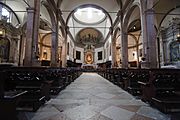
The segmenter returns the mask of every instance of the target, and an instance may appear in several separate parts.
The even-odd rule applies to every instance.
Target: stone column
[[[65,36],[64,41],[62,47],[62,67],[66,67],[67,59],[67,34],[66,37]]]
[[[139,61],[140,63],[139,56],[140,56],[139,53],[139,48],[138,41],[136,41],[136,46],[137,58],[137,66],[139,66]]]
[[[116,38],[112,36],[112,43],[111,41],[112,45],[111,43],[111,48],[112,62],[112,67],[117,67],[116,64]]]
[[[58,65],[58,40],[59,28],[59,24],[58,19],[59,21],[58,13],[56,13],[56,25],[52,27],[54,27],[53,30],[55,32],[52,32],[52,39],[51,54],[51,66],[53,67],[57,67]]]
[[[128,36],[122,29],[121,32],[121,54],[122,64],[122,68],[128,68]]]
[[[34,17],[34,29],[33,34],[34,32],[33,37],[33,56],[32,57],[33,61],[33,65],[36,66],[38,65],[39,49],[38,46],[38,41],[39,27],[40,12],[40,0],[35,0],[34,4],[35,8]]]
[[[51,65],[52,67],[56,67],[57,63],[56,59],[57,55],[56,56],[57,52],[57,40],[56,35],[57,33],[56,32],[52,32],[52,39],[51,52]]]
[[[19,66],[23,66],[23,63],[25,50],[24,44],[25,46],[26,40],[25,42],[26,39],[24,35],[25,34],[23,34],[20,39],[21,39],[20,42],[20,53]]]
[[[32,55],[33,51],[32,47],[33,37],[33,29],[34,15],[34,8],[27,8],[27,20],[26,35],[26,40],[25,51],[24,66],[32,66]]]
[[[147,52],[146,50],[147,46],[146,48],[147,42],[147,37],[146,33],[147,35],[146,28],[146,17],[143,11],[144,11],[143,5],[140,11],[141,21],[142,38],[142,46],[143,44],[142,53],[142,57],[146,57]]]
[[[147,41],[146,46],[146,51],[147,51],[145,59],[145,67],[152,68],[156,68],[158,67],[157,56],[157,46],[156,33],[154,23],[154,10],[150,9],[148,9],[145,14],[146,14],[146,19],[145,17],[146,23],[146,37]]]
[[[148,45],[149,45],[147,49],[148,53],[147,51],[147,57],[149,61],[150,64],[149,65],[150,68],[156,68],[158,67],[157,54],[157,43],[156,32],[154,22],[154,10],[150,9],[147,11],[147,20],[146,18],[147,24],[147,31]]]
[[[154,24],[154,10],[152,9],[153,7],[153,1],[148,0],[146,1],[141,0],[141,17],[142,15],[141,20],[142,22],[141,27],[142,25],[143,44],[143,54],[145,58],[145,60],[142,67],[151,68],[156,68],[158,67],[157,56],[157,47],[156,32]]]

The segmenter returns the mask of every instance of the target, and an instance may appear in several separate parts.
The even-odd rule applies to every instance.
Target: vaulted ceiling
[[[58,7],[62,13],[62,17],[65,23],[69,28],[69,30],[73,38],[78,40],[77,41],[79,42],[79,36],[84,29],[90,29],[95,32],[100,33],[99,36],[102,36],[101,39],[105,39],[111,27],[115,21],[117,17],[117,13],[121,10],[121,11],[125,11],[129,7],[128,5],[134,1],[139,1],[137,0],[41,0],[41,20],[42,20],[46,21],[49,25],[51,28],[51,19],[46,7],[45,8],[44,3],[51,3],[46,5],[51,9]],[[156,15],[156,26],[158,27],[161,23],[166,13],[167,13],[171,10],[180,6],[180,4],[179,0],[154,0],[154,7]],[[5,4],[11,8],[17,15],[20,21],[21,25],[23,25],[27,19],[27,15],[26,8],[29,7],[29,2],[30,4],[31,0],[1,0],[1,2]],[[133,26],[136,23],[139,28],[140,26],[140,11],[138,7],[136,7],[133,12],[131,16],[128,24],[129,25],[129,31]],[[93,19],[88,18],[87,14],[90,14],[84,9],[83,12],[78,17],[77,13],[78,9],[79,9],[91,7],[101,11],[105,15],[104,19],[103,16],[99,16],[97,12],[94,12],[92,17]],[[90,32],[85,35],[89,37]],[[176,11],[176,14],[180,13],[180,11]],[[103,18],[98,22],[97,22],[101,17]],[[88,24],[92,22],[94,23],[92,24]],[[96,21],[95,23],[94,20],[96,20]]]

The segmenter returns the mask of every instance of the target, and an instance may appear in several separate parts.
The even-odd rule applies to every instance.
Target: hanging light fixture
[[[177,30],[176,41],[179,42],[180,42],[180,24],[178,24]]]
[[[179,43],[180,41],[180,34],[178,34],[176,39]]]
[[[5,36],[5,32],[4,28],[1,28],[0,31],[0,37],[4,37]]]

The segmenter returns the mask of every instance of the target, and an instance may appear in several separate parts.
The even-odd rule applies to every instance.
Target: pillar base
[[[40,67],[41,66],[41,62],[39,60],[35,60],[32,62],[32,66],[35,66]]]
[[[150,68],[150,63],[146,61],[142,61],[144,62],[141,62],[141,68]]]

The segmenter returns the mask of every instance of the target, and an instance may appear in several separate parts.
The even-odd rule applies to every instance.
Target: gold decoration
[[[92,64],[93,62],[93,56],[92,52],[87,52],[85,56],[85,60],[87,64]]]

